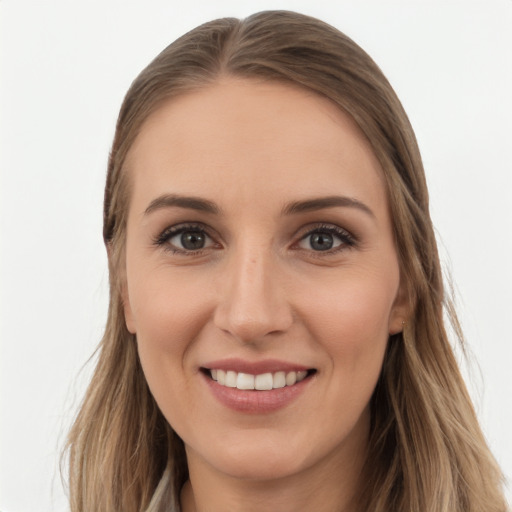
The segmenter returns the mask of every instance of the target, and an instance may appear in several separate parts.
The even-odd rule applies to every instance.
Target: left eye
[[[173,246],[180,250],[189,251],[195,251],[203,249],[212,245],[213,241],[204,231],[196,229],[187,229],[175,234],[168,239],[168,242]]]
[[[298,244],[300,248],[319,252],[332,250],[338,248],[343,245],[351,245],[347,235],[342,234],[332,230],[316,230],[309,233],[300,240]]]

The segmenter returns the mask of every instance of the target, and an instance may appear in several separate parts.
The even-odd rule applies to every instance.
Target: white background
[[[80,370],[101,337],[106,315],[108,278],[101,236],[101,209],[106,163],[118,109],[131,80],[165,45],[198,24],[220,16],[244,16],[263,9],[283,8],[301,11],[323,19],[343,30],[371,54],[390,79],[409,114],[421,146],[432,198],[432,215],[438,231],[444,266],[450,271],[456,286],[459,308],[474,361],[469,386],[489,442],[509,479],[512,475],[511,322],[512,314],[512,0],[454,1],[450,0],[364,1],[200,1],[32,0],[0,0],[1,52],[0,311],[0,509],[5,512],[60,511],[68,509],[56,467],[63,440],[91,369]]]

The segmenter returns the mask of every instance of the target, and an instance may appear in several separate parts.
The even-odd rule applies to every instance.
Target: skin
[[[294,86],[244,79],[222,78],[215,84],[168,101],[148,118],[128,155],[127,166],[132,186],[127,229],[125,315],[128,329],[137,335],[139,354],[148,384],[163,414],[185,443],[191,478],[181,493],[183,511],[354,511],[352,499],[360,481],[369,430],[369,401],[378,378],[389,334],[400,331],[406,312],[382,172],[368,142],[351,119],[326,99]],[[251,361],[273,358],[316,369],[300,396],[285,407],[267,414],[248,414],[227,408],[212,395],[199,368],[207,362],[230,357]],[[162,231],[183,223],[200,223],[207,231],[206,246],[198,252],[183,250],[180,235],[162,242]],[[213,213],[180,206],[149,205],[164,194],[191,196],[213,202],[220,212]],[[291,212],[282,211],[293,202],[335,196],[356,200],[366,207],[348,204]],[[326,227],[349,231],[351,239],[327,232],[335,247],[326,251],[314,250],[310,231]]]

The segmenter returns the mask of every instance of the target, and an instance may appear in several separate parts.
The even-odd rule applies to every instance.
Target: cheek
[[[302,309],[307,312],[310,325],[321,329],[329,338],[338,337],[344,332],[352,335],[347,339],[339,339],[340,342],[348,342],[355,337],[365,338],[382,331],[387,337],[388,325],[398,286],[398,279],[375,278],[372,272],[363,276],[358,273],[341,279],[332,278],[328,282],[309,287],[314,293],[302,294],[304,298],[304,305]]]
[[[199,293],[197,279],[192,281],[184,276],[180,277],[180,272],[173,272],[160,268],[156,268],[132,273],[142,277],[128,279],[129,298],[138,338],[147,339],[155,349],[166,351],[178,351],[188,344],[195,336],[204,319],[208,316],[208,298],[205,293]]]
[[[165,271],[141,273],[145,278],[129,280],[129,295],[136,332],[140,360],[149,386],[155,398],[165,413],[166,408],[163,403],[177,400],[186,387],[187,383],[183,369],[187,364],[187,355],[195,343],[208,315],[207,296],[198,297],[197,287],[180,281],[175,275],[170,279]]]
[[[379,375],[387,343],[389,321],[397,288],[398,272],[395,279],[382,278],[378,279],[371,272],[363,276],[355,275],[350,278],[335,280],[317,287],[317,292],[301,305],[308,329],[319,348],[329,355],[332,371],[337,374],[338,382],[343,381],[343,385],[351,389],[360,388],[373,389]]]

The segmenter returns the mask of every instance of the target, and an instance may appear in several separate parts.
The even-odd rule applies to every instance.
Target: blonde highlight
[[[364,487],[360,494],[360,510],[371,512],[503,512],[507,509],[502,490],[502,475],[487,446],[459,370],[442,319],[446,310],[459,343],[464,341],[450,300],[445,295],[434,231],[430,220],[428,193],[419,149],[410,122],[391,86],[373,60],[351,40],[332,27],[313,18],[285,11],[268,11],[240,20],[229,18],[209,22],[189,32],[165,49],[132,83],[121,108],[109,161],[104,206],[104,239],[109,253],[110,301],[106,330],[99,348],[96,369],[69,437],[71,511],[80,512],[92,510],[134,512],[163,510],[167,503],[179,510],[179,492],[188,475],[183,444],[161,414],[147,386],[138,357],[135,337],[126,329],[123,305],[123,267],[130,186],[126,163],[127,155],[145,120],[165,100],[205,86],[224,76],[280,81],[295,84],[326,97],[354,119],[371,144],[384,172],[403,282],[412,312],[403,332],[390,337],[381,376],[371,401],[372,424]]]

